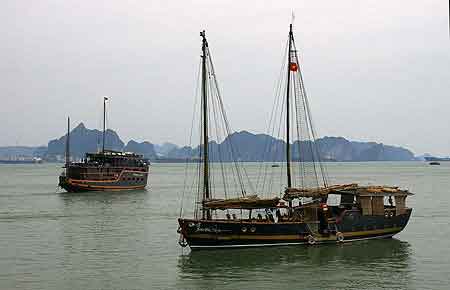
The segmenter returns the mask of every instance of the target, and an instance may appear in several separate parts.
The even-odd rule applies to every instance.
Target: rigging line
[[[274,85],[274,97],[273,104],[268,124],[267,125],[267,133],[271,136],[272,136],[271,132],[272,122],[274,115],[277,110],[276,108],[278,107],[277,103],[279,103],[278,92],[281,85],[282,77],[284,70],[284,61],[283,61],[286,57],[286,52],[287,54],[286,48],[283,50],[282,57],[281,66],[277,80]],[[273,141],[270,137],[265,143],[263,154],[263,160],[264,158],[264,154],[272,147],[270,146]],[[258,190],[259,181],[262,173],[261,173],[263,165],[266,162],[261,162],[259,166],[256,185]],[[286,47],[288,46],[288,41],[286,41]],[[265,167],[267,170],[267,163]],[[270,158],[270,152],[269,154],[269,160]],[[266,144],[269,143],[271,144]]]
[[[306,106],[308,109],[308,118],[310,119],[311,127],[311,131],[315,145],[316,145],[317,155],[318,160],[320,168],[322,175],[324,186],[327,187],[328,185],[328,175],[321,159],[321,154],[320,147],[319,143],[317,143],[316,135],[314,127],[312,121],[311,111],[309,107],[309,103],[307,98],[306,97],[306,90],[305,93],[305,98]]]
[[[287,53],[288,41],[286,41],[284,52],[282,57],[280,70],[277,83],[274,94],[274,104],[270,118],[268,126],[268,134],[270,135],[268,147],[264,152],[269,152],[268,155],[269,162],[274,161],[278,161],[277,151],[278,147],[275,147],[275,151],[273,150],[274,146],[273,147],[274,143],[277,143],[275,132],[276,128],[276,124],[275,117],[278,113],[283,103],[281,100],[283,99],[281,92],[282,92],[283,82],[285,74],[286,64],[285,60]],[[265,167],[263,179],[263,189],[264,191],[266,181],[268,174],[268,170],[270,165],[264,161]],[[273,173],[274,169],[269,170],[271,174],[271,178],[273,178]]]
[[[284,106],[286,99],[286,94],[280,92],[280,95],[282,100],[280,108],[280,116],[278,126],[277,139],[280,144],[280,146],[276,146],[276,156],[280,157],[281,157],[280,160],[283,161],[285,157],[277,156],[279,153],[283,156],[285,156],[284,151],[283,153],[285,147],[282,140],[284,140],[285,135],[285,131],[283,126],[285,117],[285,106]],[[285,166],[284,162],[282,162],[281,161],[282,166],[280,166],[280,175],[279,182],[281,188],[284,172]],[[269,184],[268,183],[269,188],[268,188],[270,192],[272,191],[274,179],[274,171],[272,171],[271,178]],[[284,82],[283,90],[284,92],[287,87],[287,82]],[[282,153],[278,151],[282,149]]]
[[[222,117],[223,117],[227,132],[229,136],[231,133],[231,129],[229,123],[223,103],[216,77],[214,77],[214,81],[216,86],[217,94],[218,99],[221,106]],[[239,165],[236,161],[236,154],[233,146],[231,142],[230,143],[231,151],[233,155],[233,162],[235,165],[236,170],[241,187],[242,196],[245,196],[246,193],[242,179],[242,175],[240,171]],[[211,55],[209,53],[209,60],[213,74],[215,75],[215,72],[213,64]],[[242,168],[245,173],[246,173],[245,168]],[[252,186],[249,180],[249,184],[252,188]],[[247,177],[248,179],[248,174]]]
[[[326,170],[321,159],[321,154],[320,145],[317,143],[316,134],[313,123],[312,113],[310,109],[309,102],[307,97],[306,90],[304,85],[302,73],[300,71],[300,82],[306,105],[307,111],[307,118],[309,119],[311,126],[311,132],[313,140],[315,145],[314,148],[316,151],[315,153],[317,154],[318,161],[320,168],[322,177],[324,184],[324,186],[327,186],[328,182],[328,175]],[[296,56],[298,60],[298,56],[296,55]]]
[[[315,159],[315,139],[311,129],[311,119],[309,113],[309,107],[307,106],[307,102],[305,92],[302,76],[301,70],[298,71],[299,75],[300,92],[302,96],[304,111],[305,111],[306,125],[307,134],[311,137],[311,141],[313,142],[308,142],[310,148],[312,160],[312,164],[314,172],[316,179],[317,187],[319,187],[319,179],[316,166]],[[298,57],[295,53],[295,57],[298,64]]]
[[[270,144],[272,155],[273,160],[282,161],[279,157],[279,152],[280,146],[284,148],[284,146],[280,145],[280,135],[281,125],[283,118],[285,94],[283,92],[286,84],[284,74],[286,67],[285,57],[287,52],[285,52],[283,56],[281,69],[279,81],[279,85],[276,92],[275,99],[277,100],[276,107],[274,111],[274,115],[272,119],[271,132],[269,133],[272,137]],[[273,186],[274,180],[274,173],[276,170],[271,167],[269,168],[270,164],[266,163],[264,175],[262,188],[265,192],[267,184],[267,190],[268,194],[271,194]],[[277,122],[275,122],[275,118],[276,114],[280,116],[278,124],[278,131],[277,129]],[[282,163],[280,169],[284,167],[284,163]]]
[[[304,123],[303,121],[304,113],[301,109],[300,95],[298,94],[299,90],[299,84],[298,77],[294,79],[295,83],[296,104],[297,114],[297,124],[299,133],[298,148],[299,158],[300,156],[299,168],[301,176],[301,179],[302,187],[305,187],[305,183],[306,181],[305,179],[307,175],[306,170],[307,172],[307,163],[306,159],[301,155],[305,152],[302,151],[302,145],[303,139],[302,141],[303,133],[302,135]],[[297,58],[294,59],[297,64],[299,67],[299,63]],[[294,42],[294,46],[295,48],[295,44]],[[296,52],[295,50],[295,54],[296,56]]]
[[[208,64],[211,70],[213,78],[213,83],[212,81],[211,87],[215,89],[214,90],[215,94],[214,95],[218,104],[218,112],[219,110],[221,117],[225,110],[225,109],[223,105],[221,107],[220,100],[221,102],[219,87],[218,89],[218,84],[214,69],[212,59],[210,51],[209,53]],[[237,172],[236,174],[233,167],[231,167],[232,170],[231,175],[233,178],[234,183],[235,187],[239,184],[241,184],[240,180]],[[225,133],[227,131],[224,123],[223,131],[224,131],[224,136],[226,135],[230,136],[230,132]],[[230,138],[224,138],[224,141],[228,142],[228,144],[232,144]],[[231,161],[235,160],[235,155],[234,157],[231,151]],[[241,190],[242,192],[243,185],[241,185]],[[223,122],[225,123],[226,121]],[[227,144],[226,142],[225,145]]]
[[[242,195],[245,196],[246,192],[244,187],[242,175],[241,171],[240,164],[238,164],[236,160],[238,155],[234,149],[233,143],[231,141],[231,137],[229,142],[231,150],[232,156],[233,156],[232,161],[236,170],[237,175],[239,183],[240,183]],[[219,100],[222,107],[222,114],[225,124],[228,135],[230,136],[232,131],[228,122],[222,101],[219,94]],[[244,167],[243,170],[245,171]]]
[[[212,116],[211,111],[213,111],[212,104],[213,95],[211,89],[211,74],[207,63],[206,62],[207,76],[208,79],[207,84],[207,93],[208,99],[207,97],[208,106],[207,104],[208,109],[207,113],[208,123],[208,147],[207,145],[208,151],[208,174],[207,178],[210,180],[208,181],[210,197],[212,199],[215,193],[214,191],[216,187],[215,184],[214,168],[215,152],[212,147],[214,140],[212,121]]]
[[[275,120],[275,115],[282,115],[284,108],[284,103],[285,93],[282,94],[283,89],[284,79],[286,66],[285,57],[286,59],[288,41],[286,43],[285,52],[283,56],[282,63],[280,70],[279,79],[276,91],[275,92],[275,99],[276,101],[273,113],[273,116],[271,116],[271,121],[269,125],[269,133],[271,137],[269,144],[269,151],[272,156],[269,155],[269,161],[281,161],[278,156],[279,142],[279,132],[280,128],[278,130],[278,135],[276,132],[277,123]],[[262,184],[262,191],[265,191],[267,181],[267,190],[269,194],[272,189],[273,179],[273,175],[276,170],[271,167],[270,164],[265,162],[265,167]],[[279,118],[279,122],[282,122],[283,117]],[[280,127],[280,123],[278,123],[279,126]]]
[[[211,154],[210,163],[210,168],[211,168],[209,172],[212,183],[211,184],[211,192],[215,194],[217,192],[216,181],[216,173],[217,161],[221,162],[220,149],[219,143],[220,139],[219,134],[217,134],[217,127],[213,128],[213,123],[217,124],[217,120],[215,118],[215,114],[216,110],[214,101],[216,97],[214,87],[214,83],[210,80],[215,78],[208,62],[207,61],[208,74],[209,80],[208,79],[209,104],[209,108],[211,108],[208,113],[209,124],[212,124],[209,127],[209,133],[211,137],[212,141],[214,141],[214,129],[215,129],[216,133],[215,139],[215,146],[208,146]],[[211,195],[212,199],[215,195]]]
[[[317,187],[319,187],[319,179],[316,166],[315,145],[315,141],[313,137],[311,135],[311,126],[310,121],[312,120],[308,120],[306,123],[306,128],[307,132],[310,137],[311,141],[310,139],[308,143],[309,144],[312,160],[312,166],[316,180]],[[303,98],[303,103],[305,110],[306,117],[308,116],[307,107],[306,108],[305,98]]]
[[[198,158],[198,159],[197,171],[198,169],[197,187],[196,213],[198,217],[198,215],[200,211],[200,209],[203,209],[203,204],[200,205],[200,200],[202,200],[203,201],[205,193],[204,192],[204,186],[203,188],[204,183],[203,166],[204,168],[203,159],[203,153],[204,149],[203,142],[204,133],[202,129],[203,129],[203,123],[205,122],[204,118],[204,114],[201,113],[200,116],[199,130],[200,134],[199,135]],[[200,107],[203,108],[204,100],[203,101],[203,96],[200,97],[201,100]]]
[[[216,157],[218,160],[220,165],[222,180],[222,182],[224,190],[224,195],[227,196],[227,192],[226,181],[225,176],[223,170],[223,164],[221,148],[220,143],[221,137],[219,123],[218,125],[217,111],[214,92],[212,85],[210,87],[211,105],[213,114],[212,115],[212,119],[214,119],[216,139],[217,139],[217,151],[218,156]],[[212,159],[215,160],[217,159]]]
[[[226,176],[224,171],[225,169],[224,168],[222,152],[220,144],[218,144],[218,151],[220,167],[221,170],[222,180],[224,191],[225,199],[227,199],[227,191]],[[216,131],[217,139],[220,140],[221,140],[221,134],[219,125],[218,121],[219,122],[217,115],[216,108],[216,104],[214,103],[213,107],[213,111],[216,128],[215,127]],[[212,100],[217,100],[214,98],[212,98]]]
[[[308,164],[306,158],[303,158],[303,162],[299,162],[301,168],[302,180],[302,187],[308,186],[306,184],[307,170]],[[301,111],[302,107],[300,100],[299,99],[298,105],[298,109],[303,115],[299,117],[300,127],[302,131],[301,133],[305,132],[306,131],[305,126],[306,128],[304,117],[304,113],[306,112]],[[305,141],[301,140],[299,140],[299,154],[307,155],[304,151],[306,151],[302,148],[305,147],[301,144],[305,144],[306,147]],[[297,84],[297,89],[298,87],[298,82]]]
[[[215,172],[215,167],[217,167],[217,159],[221,165],[222,164],[220,146],[219,141],[220,143],[220,135],[217,129],[217,123],[215,102],[215,91],[213,86],[213,82],[210,81],[208,87],[210,99],[209,98],[210,103],[210,107],[213,114],[209,114],[210,124],[213,124],[212,120],[214,120],[215,125],[216,137],[216,144],[217,150],[212,151],[212,156],[211,171],[212,186],[214,186],[213,191],[216,192],[215,184],[216,180]],[[211,71],[207,63],[209,75],[209,79],[215,77],[211,73]],[[210,126],[210,135],[213,136],[213,128],[214,127]],[[211,146],[210,149],[214,149]]]
[[[194,92],[194,102],[193,115],[191,121],[189,140],[189,145],[192,149],[192,140],[194,124],[196,113],[197,103],[198,99],[199,87],[200,74],[201,66],[201,59],[199,62],[197,73],[196,86]],[[183,209],[184,197],[186,192],[188,173],[188,155],[186,156],[185,165],[185,172],[183,185],[183,189],[181,199],[180,212],[179,217],[182,217]]]
[[[200,158],[202,153],[201,152],[201,148],[199,144],[196,148],[191,147],[192,152],[190,153],[191,157],[197,151],[198,156],[193,160],[194,164],[194,171],[197,175],[192,181],[192,185],[191,190],[196,192],[195,197],[194,210],[195,208],[195,218],[198,218],[198,215],[200,208],[199,202],[201,193],[201,167],[202,163]],[[201,113],[198,119],[198,128],[199,136],[198,136],[200,144],[201,144],[202,136],[202,132],[201,127],[202,129]],[[202,100],[201,96],[199,100]],[[200,107],[202,106],[201,104]]]
[[[227,156],[224,156],[225,160],[229,160],[230,156],[232,160],[234,158],[232,157],[230,152],[229,157],[228,154],[229,152],[226,150],[230,141],[227,137],[225,126],[222,122],[221,111],[221,110],[217,96],[216,94],[215,96],[215,100],[217,105],[218,117],[217,119],[220,126],[219,127],[221,133],[223,133],[223,139],[222,143],[225,149],[225,152],[221,151],[221,154],[227,154]],[[234,188],[235,191],[238,186],[237,175],[234,171],[232,166],[231,169],[231,174],[233,182]],[[224,160],[221,160],[221,163],[222,173],[224,176],[224,183],[226,186],[226,177],[225,179],[226,173],[226,169],[223,163]]]
[[[301,131],[300,127],[301,117],[299,107],[299,97],[297,93],[298,86],[297,79],[295,76],[295,71],[293,74],[294,78],[293,83],[294,100],[295,112],[295,116],[294,118],[296,122],[297,136],[297,153],[299,172],[301,187],[303,188],[304,184],[303,175],[301,170],[303,166],[301,150]],[[296,185],[294,186],[297,186],[297,177],[294,181]]]

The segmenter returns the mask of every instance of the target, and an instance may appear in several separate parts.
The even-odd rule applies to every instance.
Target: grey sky
[[[0,69],[0,145],[25,145],[46,144],[48,139],[64,134],[66,116],[71,115],[73,126],[82,120],[88,127],[100,127],[102,96],[111,95],[109,125],[126,141],[132,138],[159,143],[165,141],[187,144],[192,115],[193,99],[200,49],[199,30],[206,29],[228,113],[234,129],[264,132],[273,99],[273,88],[278,74],[292,9],[295,11],[295,37],[302,54],[304,75],[318,135],[342,136],[357,140],[370,140],[405,146],[417,153],[429,152],[450,156],[450,46],[448,26],[448,1],[437,0],[345,1],[134,1],[110,0],[106,1],[44,0],[37,1],[3,0],[0,5],[1,64]]]

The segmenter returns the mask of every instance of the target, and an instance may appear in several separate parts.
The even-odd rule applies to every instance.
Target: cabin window
[[[339,195],[333,194],[329,194],[327,200],[327,205],[330,206],[337,206],[341,203],[343,198]]]

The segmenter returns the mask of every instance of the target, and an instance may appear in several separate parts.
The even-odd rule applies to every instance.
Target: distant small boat
[[[26,158],[20,157],[19,158],[1,159],[0,160],[0,164],[38,164],[43,163],[43,160],[40,158],[35,157],[31,158],[25,157]]]
[[[440,162],[434,161],[432,162],[430,162],[429,165],[440,165]]]
[[[271,167],[276,168],[280,167],[280,165],[278,164],[272,164]]]

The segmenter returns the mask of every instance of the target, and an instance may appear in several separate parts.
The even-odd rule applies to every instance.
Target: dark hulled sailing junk
[[[285,130],[280,130],[280,122],[273,122],[269,130],[281,132],[285,140],[285,152],[273,152],[274,144],[266,144],[267,152],[276,156],[284,155],[285,166],[273,167],[268,164],[262,164],[257,183],[259,194],[267,191],[272,197],[262,199],[256,195],[247,196],[243,186],[242,170],[237,162],[232,166],[214,165],[222,169],[222,174],[212,174],[208,154],[215,152],[217,161],[225,153],[208,150],[209,134],[215,131],[207,126],[211,121],[217,114],[223,116],[225,134],[230,131],[221,99],[205,33],[201,32],[202,40],[201,90],[202,102],[202,136],[199,156],[203,161],[198,167],[199,181],[192,186],[198,192],[193,218],[179,217],[180,245],[185,246],[189,245],[191,249],[226,247],[272,246],[279,245],[327,243],[335,243],[358,240],[391,237],[404,229],[409,219],[412,209],[406,207],[405,200],[411,193],[398,187],[378,186],[360,186],[356,184],[328,185],[325,168],[321,161],[310,112],[291,25],[289,35],[283,73],[277,91],[282,102],[275,102],[280,114],[272,112],[271,121],[277,116],[284,120]],[[279,196],[273,197],[274,176],[284,176],[280,182],[280,188],[286,188]],[[231,170],[232,179],[237,185],[233,187],[225,182],[217,182],[221,177],[225,180],[227,167]],[[212,197],[219,192],[210,185],[215,180],[215,185],[221,184],[224,198]],[[230,143],[228,147],[231,155],[235,153],[230,138],[225,138]],[[240,193],[236,198],[229,198],[229,192],[234,190]],[[278,174],[269,173],[270,170],[278,170]],[[214,108],[214,104],[218,104],[218,113]]]
[[[105,149],[106,128],[105,124],[106,114],[106,102],[108,99],[104,96],[103,109],[103,122],[102,145],[102,151],[95,153],[86,153],[84,159],[80,162],[70,162],[70,120],[68,118],[66,144],[65,169],[59,178],[59,186],[70,192],[93,191],[115,191],[144,189],[147,184],[149,165],[147,160],[140,155],[134,153],[113,151]]]

